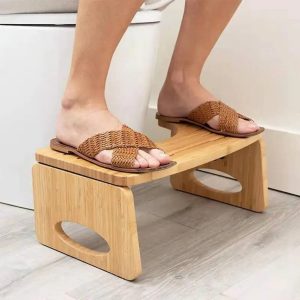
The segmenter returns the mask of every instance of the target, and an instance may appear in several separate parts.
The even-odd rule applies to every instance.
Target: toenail
[[[166,156],[167,154],[162,150],[158,149],[158,154],[161,156]]]

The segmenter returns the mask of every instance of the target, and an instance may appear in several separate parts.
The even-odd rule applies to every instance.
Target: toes
[[[160,163],[157,159],[146,152],[142,150],[139,150],[138,154],[146,160],[148,164],[148,167],[153,168],[155,168],[159,167]]]
[[[141,166],[138,160],[137,159],[134,161],[133,168],[140,168]]]
[[[150,150],[146,150],[150,152],[149,153],[145,152],[147,151],[139,150],[137,157],[134,163],[133,168],[155,168],[159,167],[160,164],[166,164],[170,162],[170,159],[168,155],[167,155],[162,151],[158,149],[152,149]],[[102,163],[111,164],[112,158],[112,150],[104,150],[97,154],[95,158]]]
[[[243,133],[248,133],[257,131],[259,128],[259,126],[253,121],[248,121],[243,119],[239,119],[238,130],[238,132]]]
[[[257,131],[260,127],[255,121],[251,120],[249,121],[251,125],[252,123],[256,128]]]
[[[219,130],[219,116],[215,116],[206,123],[212,128],[216,130]]]
[[[110,164],[111,164],[112,158],[112,150],[104,150],[102,151],[95,156],[96,160],[97,160],[103,163]]]
[[[147,160],[140,155],[138,153],[137,158],[137,160],[141,168],[147,168],[149,166]]]
[[[238,132],[241,133],[249,133],[257,131],[260,127],[253,121],[249,121],[239,118],[238,123]],[[217,130],[219,130],[219,116],[216,116],[211,119],[211,120],[207,122],[209,126]]]
[[[160,162],[161,165],[170,163],[171,160],[169,156],[163,151],[159,149],[152,149],[147,151],[150,155]]]
[[[103,150],[95,156],[96,160],[97,160],[103,163],[110,164],[111,164],[112,160],[112,154],[113,150]],[[137,158],[134,162],[133,168],[139,168],[141,165],[138,159]],[[145,160],[144,160],[140,162],[143,162],[145,165]]]

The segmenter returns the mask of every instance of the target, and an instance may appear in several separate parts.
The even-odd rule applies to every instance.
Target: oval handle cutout
[[[110,249],[109,245],[106,240],[97,233],[91,229],[81,224],[69,221],[63,221],[56,224],[55,227],[56,231],[59,235],[62,240],[70,246],[79,250],[93,255],[97,255],[105,253],[109,253]]]
[[[242,191],[242,186],[240,182],[235,178],[228,174],[223,172],[211,169],[203,168],[202,168],[197,171],[195,171],[195,176],[199,181],[202,184],[209,188],[214,190],[219,191],[226,193],[238,193]]]

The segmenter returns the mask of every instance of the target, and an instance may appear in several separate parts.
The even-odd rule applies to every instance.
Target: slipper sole
[[[237,133],[232,133],[218,130],[214,129],[207,125],[202,124],[191,120],[187,118],[179,117],[170,117],[161,115],[158,113],[156,113],[156,119],[172,123],[187,123],[198,126],[211,132],[217,134],[225,136],[240,138],[245,138],[260,134],[261,133],[265,130],[262,126],[257,131],[245,134]]]
[[[146,173],[150,172],[157,171],[169,168],[175,165],[176,163],[175,161],[171,161],[170,163],[163,165],[158,166],[160,167],[154,168],[123,168],[114,166],[110,164],[103,163],[95,159],[86,156],[79,152],[76,148],[62,143],[56,138],[50,140],[50,148],[53,150],[66,154],[72,154],[77,156],[81,158],[94,164],[104,168],[109,169],[116,171],[130,173]]]

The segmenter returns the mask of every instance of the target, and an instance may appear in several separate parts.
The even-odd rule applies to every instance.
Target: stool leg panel
[[[36,164],[33,168],[33,184],[35,207],[35,218],[37,238],[43,244],[128,280],[134,280],[141,272],[141,263],[134,203],[134,199],[131,190],[126,187],[120,187],[105,183],[68,172],[40,164]],[[107,241],[110,248],[109,252],[103,253],[83,247],[75,242],[62,231],[61,224],[64,221],[74,222],[85,226],[93,230]]]
[[[221,159],[213,161],[199,167],[222,171],[236,178],[241,183],[242,187],[241,192],[233,193],[220,191],[209,187],[201,183],[195,176],[195,169],[190,170],[171,176],[171,183],[174,189],[198,195],[247,209],[257,212],[262,212],[267,207],[268,201],[267,179],[266,172],[266,166],[263,141],[260,140],[252,144]]]

